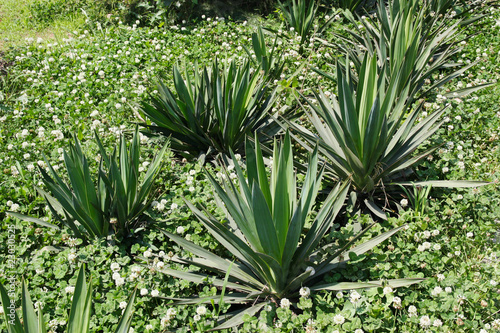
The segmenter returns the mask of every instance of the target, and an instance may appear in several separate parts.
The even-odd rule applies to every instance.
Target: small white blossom
[[[207,308],[205,306],[201,305],[202,306],[198,306],[196,310],[196,313],[201,316],[205,315],[207,312]]]
[[[333,317],[333,319],[334,323],[338,325],[340,325],[344,323],[345,321],[345,317],[340,314],[338,314]]]
[[[290,302],[287,298],[282,298],[280,302],[280,307],[286,309],[288,309],[289,308],[291,303]]]
[[[420,323],[419,323],[422,328],[424,328],[424,329],[429,327],[430,325],[431,327],[431,321],[429,317],[430,316],[422,316],[420,319]]]
[[[155,289],[151,291],[151,296],[156,297],[160,296],[159,295],[159,291]]]
[[[310,289],[307,287],[303,287],[299,290],[299,294],[302,296],[300,297],[308,297],[310,294]]]

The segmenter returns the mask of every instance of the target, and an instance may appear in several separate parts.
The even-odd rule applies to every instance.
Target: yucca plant
[[[244,46],[245,50],[256,66],[257,65],[263,72],[264,76],[274,79],[278,79],[282,73],[285,63],[282,59],[282,52],[278,52],[277,49],[278,36],[276,35],[271,49],[267,47],[263,30],[259,25],[257,32],[252,34],[252,47],[256,58],[252,58],[252,53]]]
[[[408,174],[409,168],[438,147],[432,147],[414,154],[421,145],[436,132],[442,123],[439,119],[444,112],[444,108],[420,120],[421,105],[411,109],[407,102],[410,88],[408,84],[401,90],[400,80],[404,78],[404,68],[398,73],[392,76],[388,85],[384,76],[380,73],[376,58],[365,54],[358,77],[355,81],[351,69],[342,69],[341,65],[337,65],[338,96],[327,97],[321,90],[314,93],[314,99],[306,99],[309,106],[309,118],[317,134],[298,124],[288,123],[298,131],[305,141],[298,140],[309,150],[318,142],[322,154],[328,161],[327,168],[335,179],[348,180],[354,191],[352,198],[361,199],[371,211],[380,217],[385,219],[385,214],[374,204],[374,200],[386,186],[404,181],[404,176]],[[448,182],[431,182],[435,186],[443,187],[479,186],[487,183],[482,182],[450,181]]]
[[[77,237],[88,240],[98,237],[106,237],[112,232],[124,237],[133,228],[140,223],[144,213],[149,207],[153,199],[151,195],[156,177],[159,171],[167,146],[165,145],[150,164],[148,169],[141,183],[140,162],[140,143],[137,127],[131,142],[128,147],[124,136],[121,137],[119,147],[114,149],[112,154],[108,155],[96,132],[96,139],[100,150],[101,160],[96,182],[91,175],[91,171],[87,158],[83,153],[78,139],[74,136],[74,144],[70,143],[69,151],[63,153],[64,161],[70,182],[66,184],[47,160],[48,172],[40,168],[41,173],[48,192],[37,187],[37,190],[45,199],[55,218],[62,223],[67,225]],[[53,228],[59,227],[36,218],[30,217],[14,212],[7,212],[13,216]]]
[[[390,0],[386,6],[385,1],[379,0],[377,15],[362,19],[348,12],[344,13],[357,30],[348,30],[350,37],[339,36],[344,42],[335,45],[343,54],[347,54],[359,73],[366,53],[377,58],[379,74],[384,76],[388,85],[394,75],[401,75],[397,92],[398,96],[409,85],[408,104],[419,98],[424,97],[463,73],[475,63],[464,66],[451,60],[460,50],[459,44],[460,40],[456,37],[462,25],[469,24],[475,20],[469,18],[465,15],[451,24],[449,20],[435,14],[433,10],[436,6],[436,1]],[[464,95],[489,85],[484,84],[451,92],[447,96],[459,96]],[[451,3],[439,5],[440,10],[450,9]],[[439,79],[432,76],[438,72],[443,75]]]
[[[221,257],[176,235],[163,231],[168,237],[194,255],[187,257],[174,257],[173,261],[202,268],[206,272],[169,269],[160,270],[165,274],[197,283],[203,283],[210,275],[206,271],[214,273],[214,279],[210,279],[214,285],[235,291],[212,297],[194,297],[175,301],[185,304],[209,303],[222,301],[227,304],[241,303],[248,305],[245,309],[228,314],[226,322],[221,324],[217,329],[227,328],[240,324],[244,314],[254,314],[270,301],[278,302],[284,298],[298,297],[300,288],[307,286],[313,291],[326,290],[338,290],[375,287],[383,285],[382,281],[322,283],[322,275],[338,268],[352,257],[356,257],[368,251],[398,231],[400,227],[386,232],[362,244],[356,244],[367,228],[342,247],[321,243],[334,223],[336,217],[343,206],[348,189],[347,182],[340,183],[331,191],[314,218],[310,217],[321,183],[323,168],[318,166],[318,153],[315,149],[310,156],[306,176],[298,196],[290,136],[288,132],[281,145],[275,142],[271,174],[269,179],[260,147],[247,141],[246,148],[246,176],[238,164],[233,164],[237,175],[238,187],[227,176],[222,186],[208,173],[207,174],[214,188],[217,205],[226,212],[227,220],[222,223],[206,212],[201,211],[188,201],[187,204],[203,225],[235,258],[229,259]],[[421,281],[420,279],[399,279],[384,282],[394,287],[409,285]],[[227,273],[227,281],[222,280]]]
[[[15,309],[15,301],[9,295],[3,286],[0,283],[0,298],[4,311],[4,316],[8,333],[46,333],[47,331],[42,305],[38,305],[38,317],[29,293],[27,284],[23,278],[22,289],[22,322]],[[66,332],[71,333],[86,333],[90,332],[90,322],[93,291],[91,279],[87,284],[85,276],[84,267],[83,265],[79,271],[72,301],[71,309],[69,314]],[[136,291],[134,290],[124,311],[116,329],[114,333],[129,333],[133,314]]]
[[[213,153],[220,153],[229,154],[229,150],[242,153],[245,137],[255,131],[263,132],[263,137],[273,137],[280,129],[271,116],[270,112],[276,99],[276,89],[272,90],[268,87],[267,81],[262,79],[261,73],[252,69],[249,60],[239,67],[233,60],[221,70],[216,59],[210,67],[205,67],[200,71],[196,65],[193,79],[186,70],[184,79],[176,66],[172,67],[176,95],[160,80],[158,84],[159,95],[151,98],[151,104],[143,103],[142,109],[152,123],[142,124],[153,132],[167,136],[171,138],[171,148],[185,156],[190,158],[209,155]]]
[[[278,1],[279,6],[289,28],[293,28],[296,33],[301,37],[301,44],[307,42],[314,26],[314,22],[319,3],[315,0],[288,0],[283,3]]]

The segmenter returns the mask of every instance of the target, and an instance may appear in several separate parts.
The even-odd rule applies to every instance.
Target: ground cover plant
[[[221,293],[230,294],[232,268],[238,266],[237,260],[213,282],[211,277],[195,283],[165,274],[161,270],[207,275],[208,270],[178,263],[179,259],[198,261],[192,250],[198,247],[230,262],[237,258],[209,233],[185,202],[205,208],[215,221],[229,223],[230,215],[215,203],[212,184],[224,183],[240,192],[239,177],[252,177],[244,167],[249,162],[244,156],[234,155],[232,167],[186,159],[167,149],[155,183],[155,198],[146,211],[161,229],[182,243],[192,242],[191,250],[181,248],[160,230],[139,224],[130,228],[128,237],[92,238],[85,242],[73,236],[71,228],[59,223],[35,187],[47,192],[39,167],[46,171],[50,164],[59,175],[65,170],[63,153],[75,135],[94,175],[99,171],[99,146],[93,137],[96,130],[108,154],[124,134],[130,139],[137,123],[148,122],[139,105],[151,94],[156,95],[154,80],[161,73],[170,73],[174,64],[190,64],[209,65],[217,55],[223,65],[230,58],[239,66],[253,54],[252,36],[261,25],[276,31],[287,29],[278,16],[263,19],[259,24],[206,16],[189,22],[142,28],[142,22],[126,25],[111,17],[105,22],[89,22],[62,39],[19,42],[18,47],[6,52],[7,67],[0,119],[0,157],[3,171],[0,175],[0,252],[0,281],[22,318],[22,277],[28,285],[34,313],[41,309],[48,332],[67,332],[79,269],[84,263],[86,276],[92,279],[93,293],[89,332],[116,332],[122,312],[137,287],[131,329],[136,332],[205,331],[225,322],[228,315],[245,307],[220,300]],[[397,199],[401,208],[360,236],[354,247],[398,227],[399,231],[363,255],[345,251],[343,268],[323,275],[322,284],[415,278],[426,279],[409,287],[384,286],[339,292],[313,290],[300,294],[264,305],[258,314],[242,316],[239,331],[396,332],[494,332],[499,330],[499,218],[500,214],[498,129],[500,125],[498,76],[500,13],[496,7],[478,7],[484,18],[455,32],[461,48],[451,59],[462,64],[477,62],[466,71],[416,102],[423,108],[417,123],[445,107],[442,126],[415,153],[441,145],[414,167],[414,180],[479,180],[492,182],[487,186],[449,190],[432,187],[427,199],[411,197],[413,187]],[[321,89],[327,98],[337,89],[337,82],[317,75],[317,70],[329,71],[338,55],[316,38],[303,44],[293,31],[276,39],[272,34],[262,34],[270,49],[274,45],[284,64],[282,72],[269,82],[278,95],[273,113],[296,109],[298,91],[306,97]],[[353,217],[342,209],[318,246],[347,247],[358,232],[355,223],[372,224],[370,216]],[[144,179],[149,166],[165,142],[140,134],[139,179]],[[310,35],[332,43],[350,21],[318,11],[315,21],[318,25],[331,21],[322,35]],[[310,229],[327,196],[327,188],[320,186],[317,203],[312,207],[311,220],[306,220],[303,237]],[[8,210],[58,225],[59,229],[48,228],[7,215]],[[466,96],[452,95],[457,90],[486,83],[496,84]],[[5,314],[10,310],[2,298],[0,330],[6,330]],[[181,300],[196,297],[214,301],[209,303],[182,304]],[[297,171],[297,189],[307,183],[305,175]],[[430,79],[437,82],[447,74],[438,70]],[[164,85],[174,89],[173,77],[168,75]],[[279,161],[264,156],[266,165]],[[294,144],[294,157],[301,149]]]

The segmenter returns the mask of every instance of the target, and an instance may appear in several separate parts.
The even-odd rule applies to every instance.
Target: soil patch
[[[0,52],[0,75],[6,75],[8,67],[12,66],[15,63],[11,60],[9,60],[5,58],[5,53],[1,51]]]

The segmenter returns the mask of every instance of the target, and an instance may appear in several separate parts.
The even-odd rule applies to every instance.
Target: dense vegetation
[[[261,1],[260,13],[275,13],[264,18],[243,11],[231,17],[217,14],[218,2],[172,1],[103,2],[40,0],[20,4],[34,32],[69,17],[74,29],[51,39],[35,35],[4,45],[0,68],[0,220],[1,329],[6,330],[11,301],[19,319],[9,332],[71,332],[114,332],[207,331],[218,326],[224,330],[294,332],[492,332],[500,330],[500,271],[499,112],[500,11],[493,2],[475,6],[467,1],[391,1],[387,2],[343,1],[334,3],[294,0],[280,5]],[[354,14],[336,7],[351,8]]]

